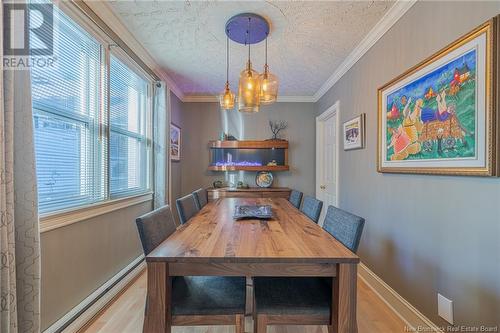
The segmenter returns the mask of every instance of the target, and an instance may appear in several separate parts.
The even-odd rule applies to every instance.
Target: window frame
[[[98,84],[98,107],[96,121],[89,120],[92,133],[90,141],[94,142],[92,146],[92,155],[94,160],[92,180],[95,186],[103,187],[101,199],[93,202],[45,212],[40,214],[40,232],[47,231],[119,209],[153,200],[154,186],[154,155],[152,142],[153,132],[153,90],[156,79],[140,67],[127,53],[117,46],[113,40],[90,18],[79,8],[72,3],[62,2],[54,2],[54,6],[70,18],[80,28],[85,31],[100,44],[100,76]],[[111,132],[110,119],[110,61],[111,55],[115,56],[128,67],[147,82],[146,115],[145,114],[146,128],[145,136],[147,169],[145,173],[147,188],[132,192],[124,192],[123,195],[113,196],[110,191],[110,136]],[[80,119],[73,119],[75,115],[70,115],[62,109],[61,114],[48,110],[39,109],[40,113],[53,115],[57,117],[63,117],[75,123],[88,123]]]
[[[110,120],[110,115],[111,117],[109,97],[112,95],[108,94],[107,120],[108,124],[108,172],[107,170],[108,178],[107,190],[110,199],[117,199],[132,195],[132,196],[140,194],[140,190],[135,192],[128,192],[124,191],[123,194],[114,195],[111,193],[110,174],[110,168],[109,164],[110,158],[110,150],[109,145],[112,131],[125,136],[140,139],[144,138],[146,147],[146,162],[147,160],[146,178],[145,182],[149,191],[153,190],[153,181],[154,177],[152,140],[153,134],[153,92],[154,80],[144,71],[120,48],[114,45],[110,45],[108,54],[107,69],[108,73],[110,73],[111,63],[111,55],[115,57],[137,75],[145,80],[147,83],[146,114],[144,118],[145,123],[145,132],[144,137],[133,132],[121,129],[113,129]],[[111,75],[107,74],[108,87],[108,91],[110,91],[110,81]]]

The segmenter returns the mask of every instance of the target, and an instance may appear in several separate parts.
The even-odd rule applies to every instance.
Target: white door
[[[320,224],[322,224],[329,205],[338,206],[338,180],[337,182],[338,169],[338,102],[322,114],[317,117],[317,133],[316,154],[317,158],[316,189],[316,197],[323,202],[323,208],[320,219]]]

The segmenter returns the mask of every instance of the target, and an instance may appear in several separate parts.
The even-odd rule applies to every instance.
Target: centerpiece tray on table
[[[269,219],[273,217],[272,213],[272,209],[270,205],[236,205],[235,210],[233,216],[234,219],[249,219],[253,218],[260,219]]]

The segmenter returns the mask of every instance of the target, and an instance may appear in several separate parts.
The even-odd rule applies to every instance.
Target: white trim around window
[[[62,227],[108,213],[135,205],[147,202],[153,200],[153,193],[150,192],[145,194],[100,202],[91,205],[79,207],[76,209],[71,209],[53,212],[41,215],[40,218],[40,233],[42,233]]]

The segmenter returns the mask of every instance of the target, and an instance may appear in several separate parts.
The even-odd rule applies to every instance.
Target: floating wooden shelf
[[[270,140],[258,141],[254,140],[234,141],[223,141],[218,140],[214,141],[209,141],[209,148],[232,148],[239,149],[237,148],[258,149],[270,149],[275,148],[288,149],[289,143],[285,140]]]
[[[290,166],[286,165],[278,165],[276,166],[210,166],[209,165],[208,170],[213,171],[239,171],[237,170],[244,171],[288,171]]]
[[[288,199],[290,195],[291,189],[284,187],[273,187],[265,188],[251,187],[247,189],[230,188],[226,187],[224,188],[211,188],[207,189],[209,202],[221,198],[284,198]]]

